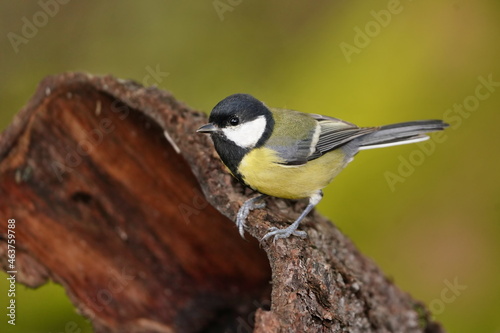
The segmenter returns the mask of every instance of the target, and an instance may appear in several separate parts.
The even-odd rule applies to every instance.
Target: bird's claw
[[[259,203],[255,203],[252,209],[262,209],[266,207],[266,203],[263,201]]]
[[[262,196],[259,196],[248,200],[242,205],[237,214],[236,222],[235,222],[239,232],[242,238],[244,238],[244,233],[245,223],[246,219],[251,211],[255,209],[260,209],[265,208],[266,204],[264,201],[260,201],[262,198]]]
[[[289,227],[284,229],[281,229],[274,227],[269,228],[267,233],[266,234],[260,241],[264,241],[273,236],[274,236],[273,243],[278,239],[287,238],[292,235],[297,236],[303,238],[307,237],[307,233],[304,231],[297,230],[292,228],[292,226]]]
[[[250,211],[249,209],[244,206],[242,206],[238,212],[236,222],[235,222],[241,236],[242,237],[244,238],[244,233],[245,221]]]
[[[244,238],[244,234],[245,222],[250,210],[246,209],[245,210],[241,209],[240,210],[237,215],[236,224],[237,227],[240,234],[242,238]]]

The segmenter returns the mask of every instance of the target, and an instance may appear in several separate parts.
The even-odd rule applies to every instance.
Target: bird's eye
[[[229,120],[229,124],[232,126],[234,126],[238,125],[240,121],[238,117],[236,116],[232,116]]]

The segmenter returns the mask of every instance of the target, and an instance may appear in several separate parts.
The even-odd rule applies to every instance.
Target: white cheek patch
[[[260,116],[255,119],[251,121],[243,123],[239,125],[235,126],[230,126],[223,129],[222,130],[224,134],[228,139],[232,141],[237,145],[243,148],[251,148],[255,146],[260,139],[264,132],[266,127],[266,120],[264,116]]]

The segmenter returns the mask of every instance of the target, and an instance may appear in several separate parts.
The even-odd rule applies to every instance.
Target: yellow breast
[[[310,161],[304,165],[294,166],[290,166],[279,164],[280,160],[273,150],[262,147],[253,150],[246,155],[242,160],[239,166],[238,170],[247,185],[260,192],[269,195],[289,199],[297,199],[309,197],[329,184],[333,179],[346,165],[345,155],[341,149],[334,150],[317,159]]]

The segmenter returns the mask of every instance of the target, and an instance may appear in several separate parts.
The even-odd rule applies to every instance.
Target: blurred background
[[[426,143],[363,152],[327,189],[319,210],[328,217],[401,288],[427,304],[437,318],[449,332],[500,332],[500,157],[498,151],[500,132],[496,127],[500,121],[500,2],[495,0],[389,1],[284,1],[278,2],[237,0],[117,2],[42,0],[25,2],[0,1],[0,101],[0,130],[6,128],[15,114],[30,98],[42,77],[67,71],[81,71],[97,74],[110,74],[168,90],[191,107],[208,112],[220,100],[230,94],[240,92],[250,93],[270,105],[333,116],[364,126],[420,119],[445,119],[453,126]],[[62,287],[51,283],[34,291],[18,285],[18,318],[14,332],[67,332],[73,321],[83,333],[92,331],[88,322],[77,314]],[[0,272],[0,308],[6,310],[6,273]],[[2,314],[1,331],[11,330]]]

